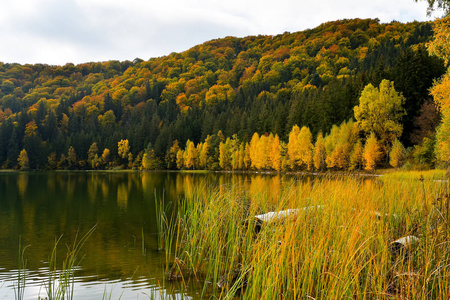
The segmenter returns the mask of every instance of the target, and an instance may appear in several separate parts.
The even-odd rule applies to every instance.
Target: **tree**
[[[308,127],[304,126],[303,126],[300,131],[300,132],[298,136],[298,146],[299,160],[301,161],[301,165],[306,166],[307,170],[311,170],[311,168],[313,164],[313,151],[314,147],[312,143],[312,136],[311,132]]]
[[[156,156],[153,149],[151,147],[147,147],[147,149],[146,149],[142,159],[142,169],[147,170],[155,170],[160,168],[160,162],[158,158]]]
[[[123,159],[128,159],[128,154],[130,150],[129,142],[128,139],[123,140],[123,139],[118,142],[118,152],[119,156]]]
[[[109,161],[110,151],[108,148],[105,148],[101,156],[101,158],[102,164],[107,165]]]
[[[20,153],[18,158],[17,160],[21,171],[22,170],[27,170],[29,167],[29,160],[28,155],[25,149],[23,149]]]
[[[179,170],[181,170],[184,166],[185,165],[184,160],[184,151],[181,149],[180,148],[177,152],[176,159],[176,165]]]
[[[258,146],[259,140],[260,138],[258,133],[256,131],[253,135],[248,147],[248,153],[250,160],[251,165],[247,167],[255,168],[258,160]]]
[[[314,148],[314,155],[313,160],[314,162],[314,166],[316,170],[321,170],[325,167],[326,151],[324,140],[322,133],[319,133]]]
[[[173,169],[177,168],[177,156],[178,152],[180,149],[178,140],[175,140],[169,150],[166,156],[166,161],[168,170],[169,169]]]
[[[392,148],[390,152],[390,160],[389,162],[392,167],[396,168],[400,167],[403,163],[406,156],[406,152],[405,149],[402,144],[398,139],[395,139]]]
[[[202,145],[201,150],[199,156],[199,164],[200,168],[206,169],[208,167],[209,151],[211,146],[210,144],[211,140],[211,136],[209,134]]]
[[[196,165],[196,149],[194,143],[189,140],[188,140],[186,144],[185,156],[185,165],[186,169],[194,169]]]
[[[230,157],[229,150],[227,146],[227,143],[221,142],[220,141],[219,148],[219,165],[223,170],[227,170],[229,169],[230,161]]]
[[[365,132],[367,136],[374,133],[380,142],[385,148],[384,151],[387,151],[388,145],[392,143],[394,139],[401,136],[403,128],[400,122],[402,117],[404,114],[404,109],[402,106],[406,99],[402,95],[395,91],[393,82],[383,79],[379,86],[379,89],[370,84],[365,87],[359,99],[359,105],[354,108],[355,117],[358,122],[361,129]]]
[[[352,152],[350,156],[350,160],[349,167],[350,170],[360,170],[363,164],[363,157],[364,149],[360,140],[358,140],[354,147]]]
[[[68,152],[67,160],[69,169],[74,169],[77,163],[77,158],[75,150],[73,146],[70,146]]]
[[[374,170],[374,169],[376,165],[379,161],[382,155],[377,139],[374,133],[372,132],[369,137],[366,141],[363,154],[364,162],[364,167],[365,169],[370,171]]]
[[[299,143],[298,139],[300,131],[300,128],[296,125],[294,125],[290,133],[289,134],[289,141],[287,145],[287,153],[290,163],[292,169],[296,169],[299,165],[301,160],[299,150]]]
[[[436,8],[440,10],[444,10],[444,11],[447,16],[450,12],[450,1],[448,0],[423,0],[428,2],[427,14],[430,15]],[[420,0],[415,0],[415,2],[418,2]]]
[[[92,167],[90,168],[95,169],[99,166],[100,160],[98,156],[98,147],[96,142],[92,143],[88,151],[88,164]]]
[[[442,120],[436,132],[436,156],[439,161],[444,162],[448,164],[450,161],[450,96],[449,98],[450,90],[450,67],[444,76],[440,80],[436,81],[431,90],[431,94],[442,115]],[[444,59],[446,66],[449,66],[450,60],[450,16],[436,21],[434,28],[435,34],[432,41],[429,43],[428,48],[429,52],[436,55],[441,58]]]
[[[281,154],[281,150],[279,136],[276,134],[271,140],[269,152],[269,157],[271,168],[276,171],[281,171],[281,161],[282,157]]]

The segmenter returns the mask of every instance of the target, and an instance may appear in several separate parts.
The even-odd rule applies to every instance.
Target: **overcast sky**
[[[0,61],[10,63],[41,63],[61,65],[71,62],[76,64],[85,62],[115,60],[132,60],[138,57],[144,60],[186,50],[193,46],[209,40],[229,36],[243,37],[248,35],[267,34],[278,34],[287,31],[294,32],[315,27],[324,22],[347,18],[379,18],[383,23],[395,20],[403,22],[431,20],[426,14],[426,2],[417,3],[412,0],[311,0],[163,0],[159,1],[149,0],[0,0]]]

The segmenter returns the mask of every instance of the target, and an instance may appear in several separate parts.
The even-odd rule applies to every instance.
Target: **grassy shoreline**
[[[171,279],[185,281],[189,278],[202,278],[213,283],[212,287],[220,298],[231,298],[242,288],[239,297],[243,299],[275,299],[279,298],[302,299],[389,299],[396,298],[433,299],[450,297],[450,279],[449,260],[447,225],[449,221],[448,198],[442,198],[448,189],[446,184],[434,181],[432,177],[419,181],[413,176],[403,180],[387,177],[380,180],[370,181],[351,178],[318,178],[282,192],[277,199],[271,199],[261,186],[261,193],[249,198],[244,191],[232,186],[221,190],[200,189],[180,205],[176,219],[177,233],[174,238],[175,252],[172,257]],[[298,215],[283,221],[264,224],[260,233],[255,234],[255,215],[285,209],[298,209]],[[393,242],[400,238],[414,236],[419,242],[413,246],[407,245],[399,255],[393,249]],[[220,282],[225,288],[220,291],[216,285]]]

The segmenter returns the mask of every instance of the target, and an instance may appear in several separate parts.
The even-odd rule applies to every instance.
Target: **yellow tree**
[[[314,147],[314,166],[316,170],[320,170],[324,169],[325,165],[326,154],[326,150],[323,135],[322,133],[319,133]]]
[[[349,169],[352,170],[361,169],[363,162],[363,155],[364,149],[360,140],[358,140],[354,147],[350,157]]]
[[[219,163],[220,167],[224,170],[229,170],[230,162],[230,155],[227,143],[229,140],[229,138],[227,138],[226,142],[220,142],[219,147]]]
[[[259,167],[258,169],[266,170],[266,169],[270,168],[269,148],[270,142],[270,138],[271,137],[266,134],[265,134],[260,137],[257,150],[258,154],[258,159],[257,163]]]
[[[404,147],[401,142],[397,139],[395,139],[392,148],[390,152],[390,160],[389,162],[392,167],[396,168],[400,167],[403,163],[406,156],[406,152]]]
[[[313,163],[313,150],[314,148],[312,142],[312,136],[311,132],[308,127],[304,126],[303,126],[300,131],[300,132],[298,136],[298,144],[299,160],[301,161],[301,165],[306,166],[307,170],[311,170]]]
[[[21,170],[25,170],[29,168],[29,160],[28,155],[25,149],[23,149],[20,153],[18,158],[18,162],[20,169]]]
[[[436,146],[435,150],[437,159],[441,162],[450,163],[450,84],[450,68],[448,68],[446,74],[442,78],[435,82],[431,90],[431,94],[442,115],[441,123],[437,129],[436,134]],[[436,20],[433,28],[434,32],[433,40],[428,45],[428,51],[433,54],[443,59],[447,67],[449,66],[450,60],[450,17],[440,19]]]
[[[102,154],[101,159],[101,160],[104,165],[108,164],[109,161],[110,151],[108,148],[105,148]]]
[[[250,166],[249,164],[248,168],[256,168],[256,166],[258,158],[258,150],[257,152],[259,140],[260,138],[258,133],[256,131],[253,135],[248,147],[248,153],[250,160]]]
[[[243,141],[241,144],[240,142],[239,148],[237,154],[236,161],[237,159],[237,164],[236,169],[241,170],[243,170],[245,167],[245,145]]]
[[[199,164],[201,168],[206,169],[208,164],[208,160],[209,156],[208,157],[210,147],[211,147],[210,143],[211,139],[210,135],[208,135],[203,144],[199,155]]]
[[[276,134],[271,140],[271,142],[269,146],[269,155],[270,165],[272,169],[277,171],[281,171],[281,158],[282,160],[281,154],[281,150],[279,136]]]
[[[374,170],[375,167],[377,163],[380,159],[382,155],[382,153],[376,137],[374,133],[371,133],[369,137],[366,141],[363,154],[364,162],[364,167],[365,169],[370,171]]]
[[[184,162],[184,151],[181,149],[179,149],[176,156],[176,164],[177,168],[181,170],[184,166],[185,165]]]
[[[118,152],[119,156],[123,159],[128,159],[128,154],[130,150],[129,143],[128,139],[123,140],[123,139],[118,142]]]
[[[294,125],[290,133],[289,134],[289,140],[287,146],[287,153],[291,168],[295,169],[300,165],[301,161],[299,149],[299,144],[298,137],[299,139],[300,128],[296,125]]]
[[[193,142],[188,139],[186,143],[185,154],[185,161],[184,161],[186,169],[193,169],[195,168],[196,148]]]
[[[244,168],[248,170],[251,168],[251,164],[250,149],[249,143],[247,143],[245,144],[244,157]]]

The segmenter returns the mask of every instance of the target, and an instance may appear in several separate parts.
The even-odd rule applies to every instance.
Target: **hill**
[[[325,23],[316,28],[300,32],[270,36],[228,37],[207,42],[182,53],[173,53],[165,57],[121,62],[115,61],[58,66],[42,65],[25,65],[0,63],[0,165],[4,168],[16,167],[19,154],[22,149],[26,149],[30,168],[89,168],[89,150],[94,142],[99,152],[109,149],[109,166],[120,165],[128,160],[119,153],[118,142],[128,139],[131,157],[141,159],[144,151],[149,148],[162,162],[176,139],[183,146],[188,140],[197,144],[218,133],[226,137],[236,136],[240,141],[248,142],[255,132],[276,134],[285,142],[293,125],[307,126],[315,137],[319,132],[328,133],[332,126],[353,118],[353,110],[364,87],[370,82],[377,87],[383,78],[394,81],[396,89],[406,97],[402,142],[409,147],[421,141],[417,138],[428,124],[421,126],[416,120],[429,97],[428,92],[434,79],[446,72],[442,60],[429,56],[424,46],[432,35],[431,23],[414,22],[405,24],[397,22],[382,24],[372,19],[352,19]],[[218,144],[209,155],[218,157]]]

